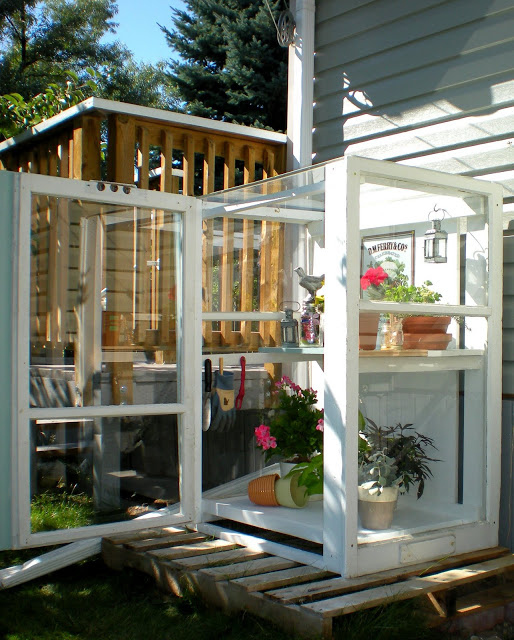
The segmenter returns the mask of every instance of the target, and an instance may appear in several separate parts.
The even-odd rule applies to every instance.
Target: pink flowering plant
[[[324,419],[323,410],[316,407],[317,399],[317,392],[311,388],[303,389],[288,377],[284,376],[276,383],[274,395],[276,400],[276,405],[269,426],[262,424],[255,429],[255,433],[257,445],[265,452],[266,460],[278,453],[287,460],[299,463],[290,473],[302,471],[299,482],[307,487],[308,493],[321,493],[323,480],[322,475],[322,455]]]

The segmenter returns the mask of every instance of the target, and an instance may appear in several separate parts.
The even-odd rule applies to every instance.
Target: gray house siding
[[[502,152],[505,157],[498,162],[486,161],[470,167],[456,163],[447,170],[474,175],[487,175],[488,171],[505,171],[514,164],[514,149],[506,144],[514,129],[514,0],[454,0],[443,2],[415,0],[384,0],[364,1],[318,0],[316,10],[313,150],[316,163],[346,154],[389,159],[427,166],[439,159],[427,157],[464,146],[496,143],[493,153]],[[489,126],[480,126],[484,120]]]
[[[504,192],[506,226],[504,248],[504,348],[502,438],[502,482],[500,524],[500,543],[514,549],[513,513],[514,499],[514,79],[514,0],[316,0],[313,162],[320,162],[344,155],[359,155],[493,180],[502,183]]]

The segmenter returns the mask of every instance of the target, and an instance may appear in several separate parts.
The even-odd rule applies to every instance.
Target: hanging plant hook
[[[293,14],[286,5],[286,9],[281,11],[277,22],[274,17],[268,0],[265,0],[265,2],[271,17],[277,33],[277,39],[280,46],[286,48],[294,42],[295,30],[295,22]]]
[[[429,213],[428,215],[428,219],[431,223],[432,222],[431,215],[436,213],[436,217],[434,217],[434,220],[443,220],[448,213],[445,209],[441,208],[437,208],[437,207],[436,203],[433,208]],[[438,215],[438,214],[442,214],[443,215]]]

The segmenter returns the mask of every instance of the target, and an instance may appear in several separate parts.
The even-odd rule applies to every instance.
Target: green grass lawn
[[[244,613],[234,616],[227,616],[217,610],[209,609],[197,597],[177,598],[158,590],[153,580],[145,574],[126,569],[119,573],[106,567],[101,558],[96,557],[20,586],[0,591],[0,640],[292,640],[297,637],[286,633],[267,622]],[[336,638],[343,640],[440,640],[445,637],[440,631],[428,630],[412,600],[343,617],[336,626]],[[23,562],[40,552],[34,550],[22,552],[0,552],[0,568]]]
[[[5,640],[220,640],[240,639],[254,640],[289,640],[293,637],[284,633],[265,622],[243,614],[231,618],[216,610],[207,609],[197,598],[177,598],[157,590],[152,579],[142,573],[129,571],[115,572],[108,569],[99,557],[62,570],[37,580],[0,592],[0,639]],[[0,554],[0,562],[5,566],[28,559],[17,554],[6,552]]]
[[[242,612],[235,616],[226,616],[220,611],[207,608],[200,599],[193,596],[178,598],[158,590],[153,579],[145,574],[127,569],[117,572],[108,568],[98,556],[20,586],[0,591],[0,640],[255,640],[292,640],[297,637],[286,633],[267,622]],[[404,601],[342,617],[335,626],[335,638],[342,640],[443,640],[442,632],[428,629],[414,601]],[[39,495],[32,503],[32,531],[48,530],[88,525],[95,517],[91,501],[87,496],[56,491]],[[22,563],[50,549],[0,552],[0,569]]]

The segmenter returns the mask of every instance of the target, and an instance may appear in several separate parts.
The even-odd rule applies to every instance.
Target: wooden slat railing
[[[36,131],[0,145],[0,169],[80,179],[135,184],[140,188],[189,195],[201,195],[285,172],[285,136],[243,127],[102,100],[91,99],[37,127]],[[242,247],[234,248],[234,220],[223,219],[221,247],[214,247],[215,220],[204,222],[203,251],[203,310],[233,311],[235,303],[241,311],[276,310],[281,299],[281,267],[283,259],[283,225],[276,223],[256,223],[246,219],[242,224]],[[38,264],[38,275],[48,283],[46,300],[38,296],[37,319],[33,324],[33,340],[38,343],[62,344],[69,332],[63,307],[71,308],[59,280],[66,252],[57,261],[55,248],[65,233],[56,210],[41,218],[48,254],[44,277]],[[146,251],[153,264],[151,277],[137,287],[140,302],[152,319],[140,324],[135,338],[140,342],[148,329],[159,329],[161,343],[167,344],[174,332],[172,322],[163,315],[173,284],[165,274],[171,274],[174,257],[162,245],[158,215],[151,237],[141,239],[137,251]],[[278,344],[277,323],[259,323],[259,331],[252,331],[252,322],[204,324],[204,343],[206,347],[225,347],[230,349]],[[126,228],[116,235],[117,256],[112,260],[116,270],[136,278],[132,268],[135,249]],[[256,276],[254,247],[260,231],[261,273]],[[215,271],[219,282],[218,300],[213,294]],[[239,283],[239,298],[235,301],[234,284],[236,276]],[[133,309],[117,309],[132,315]],[[259,290],[254,289],[257,276]]]

